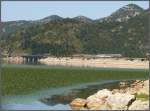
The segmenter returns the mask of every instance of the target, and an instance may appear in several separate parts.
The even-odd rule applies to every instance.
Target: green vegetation
[[[139,78],[139,79],[144,78],[148,78],[148,70],[122,69],[111,69],[87,68],[83,68],[63,67],[41,67],[35,66],[31,67],[21,66],[7,66],[7,65],[2,67],[2,84],[3,82],[2,88],[3,90],[2,91],[3,95],[14,95],[31,93],[31,92],[39,90],[51,88],[65,86],[84,83],[90,82],[94,82],[104,80],[113,80],[124,79],[124,80],[128,79],[132,79]]]
[[[142,100],[145,101],[149,100],[149,95],[143,94],[138,94],[136,93],[134,94],[138,100]]]
[[[22,25],[15,27],[12,25],[11,29],[11,33],[9,30],[4,33],[1,34],[1,39],[0,43],[1,47],[4,51],[8,51],[10,50],[15,53],[19,53],[24,52],[31,54],[48,53],[55,56],[68,56],[79,53],[86,54],[118,53],[124,55],[122,56],[131,57],[146,57],[146,53],[148,52],[148,11],[144,11],[139,15],[132,18],[125,22],[108,22],[110,23],[104,22],[85,22],[67,18],[67,19],[58,20],[52,21],[45,23],[40,23],[30,24],[24,23],[27,24],[22,26]],[[8,25],[8,28],[10,28],[10,25]]]

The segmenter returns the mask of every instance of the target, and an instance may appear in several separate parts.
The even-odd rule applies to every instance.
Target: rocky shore
[[[114,89],[110,91],[111,90],[106,89],[100,90],[96,93],[90,96],[85,99],[79,98],[74,99],[70,104],[70,107],[74,110],[149,110],[149,80],[141,81],[143,80],[137,80],[132,83],[133,84],[128,84],[128,82],[126,81],[120,82],[120,88],[118,89]]]

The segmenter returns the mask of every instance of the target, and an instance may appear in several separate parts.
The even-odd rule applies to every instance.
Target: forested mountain
[[[92,20],[89,18],[83,16],[79,16],[74,18],[63,18],[56,15],[50,16],[43,19],[38,20],[34,21],[21,21],[3,22],[3,31],[1,34],[1,39],[0,44],[2,49],[6,52],[11,49],[15,53],[26,53],[35,54],[48,53],[52,55],[59,56],[65,56],[82,53],[87,54],[118,53],[128,57],[145,57],[148,52],[148,10],[144,10],[136,5],[130,4],[118,10],[108,17],[109,20],[105,19],[106,20]],[[123,18],[123,15],[126,19],[126,14],[122,15],[120,11],[127,10],[130,16],[127,20],[122,19],[118,21],[119,17]],[[110,19],[113,14],[114,18],[110,20]]]
[[[143,9],[137,5],[133,4],[128,4],[130,5],[125,5],[125,6],[119,9],[110,15],[111,16],[105,17],[103,18],[98,20],[98,21],[102,22],[106,21],[104,22],[110,22],[115,21],[122,22],[126,21],[131,18],[136,16],[145,11],[143,10],[145,9]]]

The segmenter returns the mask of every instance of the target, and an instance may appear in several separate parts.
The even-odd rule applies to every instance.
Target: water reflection
[[[11,97],[8,97],[2,100],[6,100],[5,101],[5,102],[3,101],[2,108],[6,110],[43,110],[71,110],[69,103],[74,99],[79,97],[80,98],[86,98],[91,95],[95,93],[99,90],[106,88],[111,90],[117,88],[119,88],[119,82],[124,80],[114,80],[112,81],[105,81],[101,82],[89,83],[84,84],[77,86],[79,85],[64,87],[42,91],[37,92],[30,95],[23,95]],[[133,82],[133,80],[128,80],[129,82],[129,84]]]
[[[46,65],[44,64],[43,64],[38,61],[26,61],[24,60],[20,57],[15,57],[17,58],[13,57],[8,57],[10,58],[3,58],[2,61],[3,64],[17,64],[21,65],[19,64],[33,65]]]
[[[62,95],[60,94],[56,95],[52,95],[52,96],[48,98],[44,98],[40,100],[42,102],[46,104],[46,105],[50,105],[50,106],[58,104],[62,104],[66,105],[70,103],[73,99],[78,98],[86,98],[91,95],[97,92],[98,90],[105,89],[105,88],[110,90],[119,88],[119,82],[115,82],[111,83],[107,83],[96,85],[88,85],[87,87],[79,89],[73,89],[70,93],[66,94],[62,94]],[[129,83],[131,83],[134,81],[129,81]]]
[[[70,109],[69,105],[58,104],[54,106],[49,106],[40,102],[41,101],[34,101],[34,102],[27,104],[8,104],[2,105],[2,109],[5,110],[63,110],[61,109],[66,110],[71,110],[71,107]]]

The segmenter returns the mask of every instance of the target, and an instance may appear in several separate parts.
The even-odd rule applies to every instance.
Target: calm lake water
[[[105,81],[89,83],[78,85],[71,86],[58,88],[52,88],[48,90],[38,91],[38,92],[27,95],[22,95],[6,97],[3,97],[2,102],[3,102],[2,107],[3,109],[10,110],[19,110],[23,109],[26,110],[30,109],[35,110],[41,110],[39,109],[46,110],[67,110],[71,109],[69,105],[70,102],[77,97],[86,98],[91,95],[97,92],[98,90],[106,88],[109,89],[119,88],[119,81],[122,81],[120,80],[109,81],[111,80],[107,81]],[[131,82],[133,81],[131,80],[130,80]]]
[[[86,98],[91,95],[97,92],[98,90],[106,88],[109,89],[119,88],[119,82],[122,80],[104,80],[106,81],[102,81],[98,82],[98,81],[90,83],[81,84],[64,87],[47,89],[47,90],[38,91],[31,94],[25,95],[10,96],[4,97],[2,99],[2,109],[9,110],[55,110],[67,110],[71,109],[69,105],[70,102],[74,99],[78,97],[82,98]],[[50,67],[45,65],[40,64],[40,66],[38,63],[37,67]],[[26,67],[34,67],[33,63],[32,65],[27,64],[23,66]],[[132,80],[128,80],[131,82],[132,82]]]

